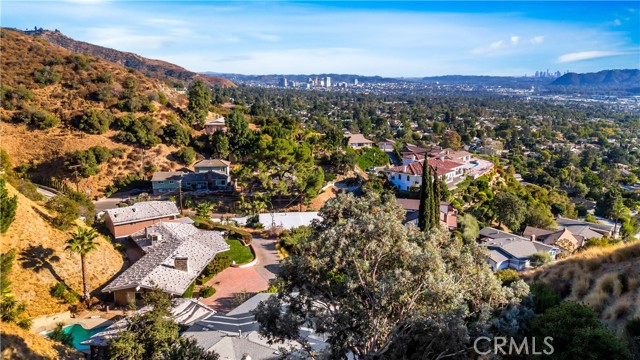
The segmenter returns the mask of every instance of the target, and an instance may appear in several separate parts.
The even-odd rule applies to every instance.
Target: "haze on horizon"
[[[466,75],[532,75],[536,70],[591,72],[607,69],[640,68],[640,14],[637,2],[398,2],[206,2],[69,0],[65,1],[2,1],[2,26],[31,29],[35,26],[59,31],[75,39],[174,63],[193,71],[248,74],[296,74],[331,73],[409,77],[457,74]]]

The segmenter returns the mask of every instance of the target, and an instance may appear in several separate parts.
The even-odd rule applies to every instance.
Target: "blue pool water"
[[[78,350],[89,350],[89,346],[85,345],[81,345],[80,343],[88,339],[95,334],[104,330],[108,325],[99,326],[88,330],[84,328],[78,324],[73,324],[63,328],[64,333],[73,335],[73,346]]]

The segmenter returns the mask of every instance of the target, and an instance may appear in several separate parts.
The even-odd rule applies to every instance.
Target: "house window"
[[[410,176],[407,176],[406,180],[409,181],[410,180]]]

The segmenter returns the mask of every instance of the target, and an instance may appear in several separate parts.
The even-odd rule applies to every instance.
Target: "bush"
[[[109,72],[101,72],[95,77],[93,81],[96,83],[104,83],[111,84],[113,81],[113,75]]]
[[[63,329],[64,325],[63,323],[58,323],[55,328],[51,332],[47,334],[47,337],[54,341],[59,342],[67,346],[73,346],[73,342],[74,340],[73,335],[69,333],[65,333]]]
[[[6,189],[6,181],[4,178],[0,178],[0,233],[5,233],[15,218],[17,206],[17,196],[10,197]]]
[[[62,300],[68,304],[74,304],[78,302],[80,298],[79,294],[74,291],[70,289],[62,282],[59,282],[51,287],[50,292],[51,296],[58,299]]]
[[[53,226],[61,230],[66,230],[79,218],[79,207],[77,203],[71,199],[63,195],[57,195],[49,200],[46,204],[46,208],[55,212],[56,213],[55,217],[51,221]]]
[[[176,122],[173,122],[168,125],[164,127],[162,137],[165,143],[178,146],[185,146],[189,144],[190,140],[190,131]]]
[[[86,132],[90,134],[102,134],[106,132],[109,128],[113,120],[113,116],[109,110],[90,109],[89,111],[76,121],[75,125],[78,129]]]
[[[280,239],[280,244],[286,251],[294,254],[298,246],[299,241],[307,237],[311,234],[311,228],[307,226],[302,226],[282,233]]]
[[[159,123],[152,118],[147,116],[143,116],[137,119],[132,113],[118,119],[114,123],[114,128],[121,130],[117,137],[119,141],[137,144],[148,147],[153,147],[159,144],[161,141],[160,137],[163,133]]]
[[[62,77],[58,71],[51,67],[47,66],[42,68],[35,71],[33,76],[35,82],[41,85],[50,85],[58,83]]]
[[[25,179],[19,179],[16,189],[26,197],[34,201],[40,201],[44,199],[44,196],[37,192],[37,186],[30,181]]]
[[[71,169],[71,167],[78,166],[78,167],[71,171],[77,170],[81,176],[86,178],[97,174],[100,170],[99,165],[108,161],[111,157],[111,153],[108,148],[101,146],[94,146],[86,150],[79,150],[67,155],[67,159],[64,164]]]
[[[549,263],[553,260],[552,259],[549,253],[545,252],[539,252],[530,256],[529,259],[531,266],[536,267]]]
[[[33,98],[33,93],[22,85],[17,88],[13,88],[4,86],[0,87],[0,99],[2,107],[8,110],[13,110],[17,108],[22,108],[25,102]]]
[[[560,304],[562,300],[559,294],[549,285],[543,282],[538,281],[530,285],[530,292],[533,296],[534,307],[537,314],[544,313],[548,309]]]
[[[194,149],[190,147],[182,147],[181,149],[173,153],[174,157],[181,163],[188,166],[192,164],[195,160],[196,154]]]
[[[87,70],[91,61],[89,57],[85,55],[81,54],[72,54],[67,56],[67,62],[72,65],[72,66],[75,71],[82,70]]]
[[[498,278],[502,283],[503,286],[508,286],[512,283],[520,279],[520,274],[516,271],[512,269],[501,269],[503,270],[499,270],[495,273]]]
[[[41,109],[37,109],[33,107],[28,107],[16,113],[12,116],[12,121],[18,123],[24,123],[31,127],[36,129],[43,130],[56,126],[59,122],[58,117],[46,111]]]
[[[200,289],[199,294],[200,296],[204,298],[206,298],[210,297],[215,294],[216,290],[216,289],[210,286],[204,286]]]

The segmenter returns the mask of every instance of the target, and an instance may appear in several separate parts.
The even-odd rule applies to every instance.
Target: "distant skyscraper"
[[[358,78],[354,79],[354,85],[358,85],[358,79],[356,79]]]
[[[326,83],[325,81],[326,87],[331,87],[331,79],[330,77],[326,77]]]
[[[287,78],[283,78],[281,79],[280,80],[279,85],[280,87],[284,87],[284,88],[288,87],[288,80]]]

